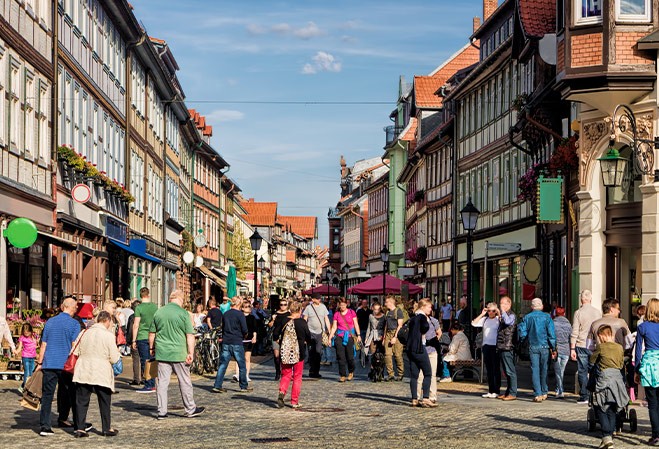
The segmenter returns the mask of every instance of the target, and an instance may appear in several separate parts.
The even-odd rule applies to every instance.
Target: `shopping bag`
[[[158,376],[158,362],[155,360],[149,360],[145,363],[145,367],[144,378],[146,380],[156,379]]]

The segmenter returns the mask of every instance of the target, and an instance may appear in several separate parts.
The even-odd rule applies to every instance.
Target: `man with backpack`
[[[404,323],[409,317],[403,308],[397,307],[395,298],[392,296],[388,296],[385,301],[385,306],[387,309],[385,316],[385,331],[384,338],[385,362],[388,375],[387,381],[402,381],[404,372],[403,351],[403,346],[398,340],[397,336]],[[398,374],[394,377],[394,368],[393,363],[395,359]]]

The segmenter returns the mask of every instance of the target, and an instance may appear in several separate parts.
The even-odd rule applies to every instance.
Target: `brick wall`
[[[557,50],[557,73],[562,73],[565,69],[565,41],[563,40],[559,42],[558,41]]]
[[[647,32],[625,32],[617,31],[615,39],[615,61],[612,63],[619,64],[653,64],[655,60],[649,57],[647,52],[642,52],[638,50],[637,41],[646,35],[647,35]]]
[[[602,37],[602,33],[591,33],[593,34],[576,35],[571,38],[571,67],[580,67],[600,65],[603,63],[602,58],[603,52]]]

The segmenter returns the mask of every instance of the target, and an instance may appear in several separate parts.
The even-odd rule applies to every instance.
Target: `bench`
[[[473,373],[479,380],[482,384],[481,360],[462,360],[460,361],[455,361],[449,362],[450,366],[454,367],[454,371],[451,377],[453,381],[460,374],[464,375],[464,372],[468,371]]]

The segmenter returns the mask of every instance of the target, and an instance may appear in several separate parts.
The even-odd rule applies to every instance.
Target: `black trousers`
[[[77,429],[84,429],[92,392],[96,394],[98,401],[100,412],[103,433],[111,430],[111,398],[112,392],[109,388],[95,385],[81,384],[77,384],[76,391],[76,399],[75,422]]]
[[[483,359],[487,372],[488,385],[489,389],[489,393],[494,393],[498,395],[500,394],[501,382],[501,374],[499,354],[497,352],[496,346],[492,345],[483,345],[482,349],[483,355]]]
[[[433,376],[432,369],[428,354],[424,349],[423,353],[414,353],[410,351],[407,352],[410,368],[410,386],[412,399],[414,400],[418,399],[418,381],[419,373],[423,371],[424,377],[422,384],[422,391],[423,399],[428,399],[432,377]]]
[[[58,369],[43,369],[42,397],[41,401],[40,420],[40,425],[41,429],[51,429],[51,419],[52,403],[57,389],[58,422],[67,421],[69,413],[73,408],[73,415],[75,415],[75,387],[72,381],[72,374],[63,371]]]
[[[354,352],[354,343],[352,338],[349,338],[346,347],[342,343],[342,339],[337,336],[335,339],[335,345],[337,360],[339,367],[339,373],[341,377],[346,377],[349,373],[353,373],[355,369]]]
[[[312,339],[312,343],[309,347],[309,375],[318,375],[320,371],[320,366],[322,355],[323,350],[322,341],[322,334],[311,334]]]

